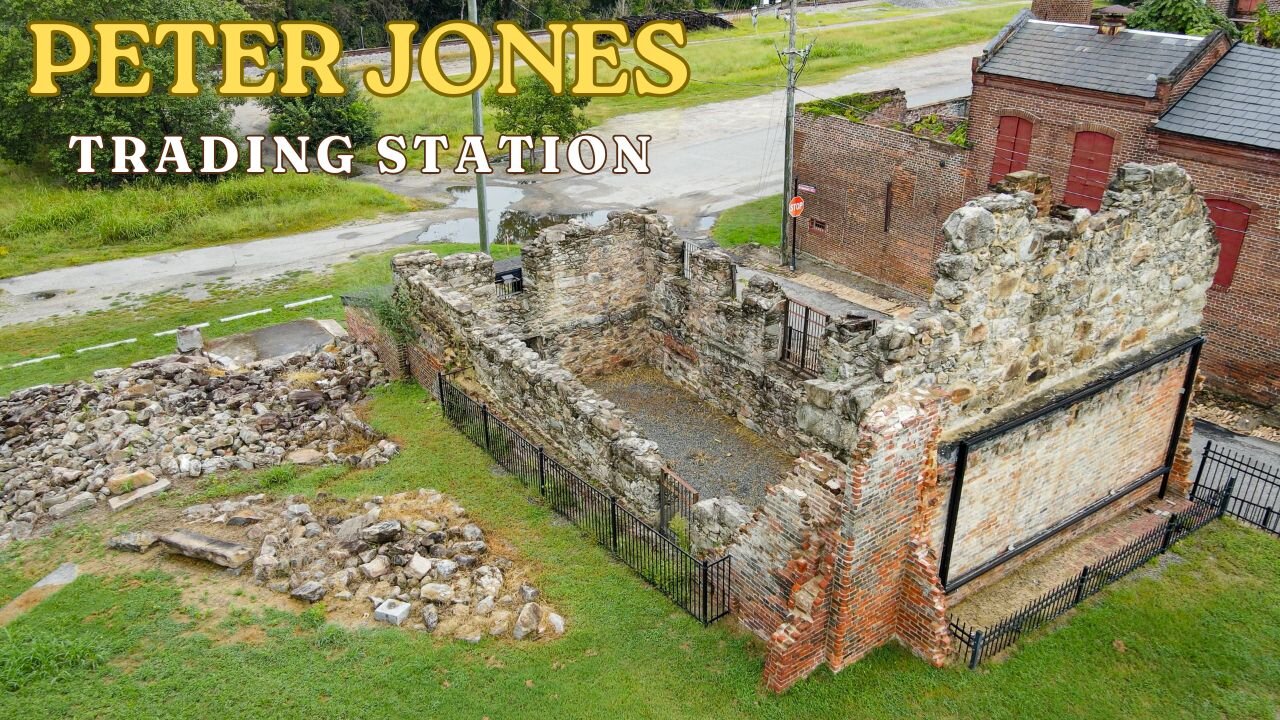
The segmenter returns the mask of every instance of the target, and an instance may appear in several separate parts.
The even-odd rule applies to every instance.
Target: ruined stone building
[[[1209,207],[1223,251],[1209,298],[1204,372],[1214,387],[1266,406],[1280,406],[1280,211],[1280,51],[1232,42],[1223,33],[1194,37],[1089,25],[1090,4],[1048,0],[1025,12],[1003,29],[973,63],[973,96],[919,108],[908,108],[899,92],[876,93],[803,106],[798,120],[796,175],[817,190],[795,235],[799,254],[843,267],[890,286],[926,298],[937,278],[932,266],[943,248],[939,222],[966,200],[985,194],[1012,173],[1027,170],[1048,176],[1053,203],[1096,210],[1116,169],[1126,162],[1176,163],[1185,168]]]
[[[396,257],[397,300],[412,310],[414,330],[406,365],[429,387],[439,371],[487,402],[488,411],[545,445],[546,451],[647,518],[659,514],[660,486],[675,472],[701,472],[682,442],[719,443],[706,429],[723,420],[787,459],[760,489],[703,476],[688,535],[695,552],[731,556],[733,607],[737,620],[767,643],[766,686],[779,691],[823,664],[838,670],[885,643],[899,642],[932,664],[942,664],[949,649],[948,609],[1027,561],[1157,495],[1180,496],[1187,488],[1189,426],[1182,422],[1195,373],[1202,316],[1217,254],[1206,210],[1184,172],[1173,166],[1122,165],[1096,213],[1083,209],[1050,218],[1041,211],[1048,199],[1024,192],[983,196],[948,214],[927,300],[886,314],[736,260],[722,250],[683,240],[653,211],[618,212],[600,229],[574,224],[548,229],[523,247],[521,291],[496,282],[492,260],[480,253],[440,257],[427,250]],[[631,373],[658,373],[674,395],[693,397],[677,419],[681,434],[655,441],[622,403],[601,392],[602,379]],[[800,293],[830,315],[796,301]],[[356,317],[356,335],[374,332]]]

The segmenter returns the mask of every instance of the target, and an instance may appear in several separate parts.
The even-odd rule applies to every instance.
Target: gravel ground
[[[637,425],[642,435],[658,444],[659,451],[677,473],[698,490],[703,498],[732,496],[750,507],[761,504],[767,487],[777,482],[793,463],[793,458],[722,413],[666,379],[659,371],[645,368],[616,374],[590,382],[592,387],[621,408]]]

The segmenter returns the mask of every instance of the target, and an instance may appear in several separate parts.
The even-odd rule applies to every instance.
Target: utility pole
[[[787,72],[786,101],[787,108],[786,119],[786,133],[784,157],[784,176],[782,206],[780,251],[782,265],[788,265],[787,231],[789,219],[788,208],[790,199],[795,190],[793,171],[793,151],[795,127],[795,99],[796,81],[803,70],[812,47],[812,43],[803,50],[796,50],[796,0],[789,0],[789,33],[788,48],[785,52]],[[801,61],[797,67],[797,57]]]
[[[479,236],[481,251],[488,254],[490,250],[487,222],[487,201],[484,173],[475,172],[476,181]],[[484,138],[484,128],[482,112],[482,90],[478,88],[472,95],[473,134]],[[474,25],[479,25],[477,0],[468,0],[468,8],[470,20]]]

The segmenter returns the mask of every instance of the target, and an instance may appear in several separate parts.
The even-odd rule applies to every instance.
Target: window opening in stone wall
[[[786,326],[784,330],[781,361],[802,371],[816,375],[821,372],[819,353],[820,342],[825,333],[828,317],[825,313],[788,298],[786,310]]]

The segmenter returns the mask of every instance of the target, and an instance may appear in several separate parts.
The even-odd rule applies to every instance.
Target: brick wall
[[[1033,0],[1031,10],[1032,14],[1038,19],[1053,22],[1084,24],[1090,23],[1093,4],[1090,0]]]
[[[1164,464],[1186,371],[1186,355],[1139,373],[1091,398],[975,446],[969,452],[950,566],[950,578],[955,578],[1058,525],[1080,510],[1108,497]],[[1161,485],[1158,477],[1115,504],[1117,510],[1125,509],[1150,496]],[[942,546],[945,512],[936,519],[931,533],[936,547]]]
[[[838,671],[875,648],[895,639],[936,665],[944,662],[948,641],[944,603],[934,570],[936,563],[922,537],[925,489],[937,481],[933,460],[939,426],[936,401],[920,394],[888,398],[865,417],[857,450],[847,464],[821,453],[806,453],[782,482],[770,488],[765,501],[731,548],[738,615],[743,624],[768,642],[764,679],[767,688],[780,692],[824,663]]]
[[[1149,146],[1148,157],[1153,161],[1176,162],[1189,172],[1199,193],[1207,197],[1221,197],[1249,206],[1253,209],[1230,288],[1210,288],[1205,318],[1208,341],[1201,366],[1212,387],[1266,406],[1280,406],[1280,294],[1280,153],[1247,150],[1209,141],[1178,137],[1157,132]]]
[[[933,281],[933,262],[940,244],[940,226],[950,212],[962,203],[965,184],[964,148],[869,123],[801,112],[797,114],[795,170],[798,181],[816,186],[816,194],[806,194],[806,211],[797,224],[798,250],[923,297],[927,296]],[[880,122],[904,121],[905,105],[896,117],[887,117]],[[827,223],[825,230],[810,226],[814,221]]]
[[[344,298],[344,311],[347,329],[353,338],[372,347],[393,381],[405,378],[407,368],[405,350],[382,327],[372,310],[348,303]]]

